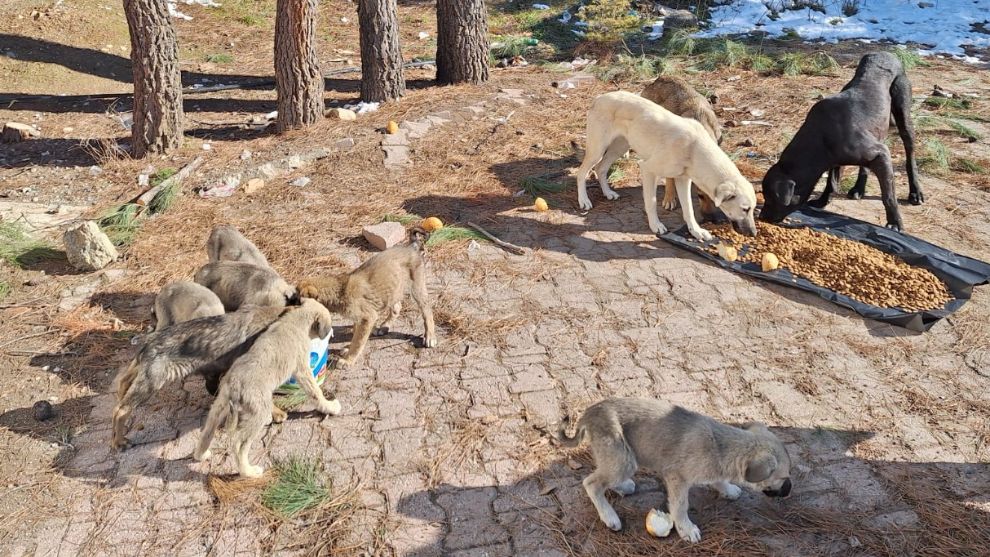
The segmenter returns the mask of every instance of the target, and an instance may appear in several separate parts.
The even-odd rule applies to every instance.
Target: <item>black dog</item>
[[[914,151],[914,134],[910,117],[911,87],[900,61],[890,53],[872,53],[862,58],[852,79],[839,94],[821,100],[812,107],[806,119],[775,165],[770,168],[762,181],[765,203],[760,216],[763,221],[778,222],[807,201],[821,175],[828,170],[828,181],[820,198],[808,204],[821,208],[827,204],[830,195],[838,186],[842,166],[860,166],[860,172],[856,185],[848,194],[851,199],[859,199],[864,195],[867,167],[879,178],[888,227],[898,230],[904,228],[896,201],[890,152],[884,143],[892,115],[905,148],[910,192],[908,200],[915,205],[923,203],[924,197],[918,183]]]

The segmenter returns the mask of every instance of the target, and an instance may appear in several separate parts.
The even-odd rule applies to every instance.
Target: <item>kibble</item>
[[[900,308],[906,311],[920,311],[941,308],[953,298],[945,284],[928,270],[910,265],[898,258],[861,243],[837,237],[808,228],[789,228],[759,222],[758,236],[749,237],[736,233],[730,225],[715,225],[708,228],[721,242],[738,250],[740,260],[764,266],[764,254],[776,255],[780,267],[823,287],[840,293],[860,302],[882,308]],[[718,252],[718,247],[712,247],[709,251]]]

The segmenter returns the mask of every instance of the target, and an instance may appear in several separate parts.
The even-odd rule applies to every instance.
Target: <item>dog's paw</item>
[[[848,198],[854,200],[859,200],[863,198],[864,192],[860,190],[854,188],[849,191],[847,195]]]
[[[115,440],[111,442],[111,449],[118,451],[124,451],[128,449],[132,446],[131,442],[126,438],[122,438],[119,440]]]
[[[924,195],[921,191],[916,193],[911,193],[908,198],[909,202],[913,205],[922,205],[925,201]]]
[[[342,369],[347,369],[352,366],[353,360],[349,358],[345,357],[338,357],[335,362],[335,368]]]
[[[603,194],[606,199],[611,200],[616,200],[620,197],[619,193],[614,190],[610,188],[606,189],[603,188]]]
[[[903,231],[902,230],[902,228],[900,224],[896,223],[888,222],[885,226],[886,228],[899,232]]]
[[[209,460],[212,456],[212,450],[208,449],[201,453],[198,450],[193,452],[193,459],[199,462],[201,462],[205,460]]]
[[[666,233],[667,229],[662,223],[658,221],[655,225],[650,224],[650,229],[655,235],[659,236]]]
[[[679,535],[682,539],[691,543],[697,543],[701,538],[701,533],[699,528],[694,524],[689,522],[683,529],[680,525],[677,525],[677,530]]]
[[[726,482],[719,491],[721,496],[726,499],[731,500],[737,500],[741,496],[742,492],[741,488],[733,484]]]
[[[335,399],[333,400],[329,400],[325,403],[321,405],[320,412],[326,415],[337,415],[341,413],[342,409],[341,403]]]
[[[259,478],[263,476],[264,472],[264,468],[260,466],[254,465],[248,465],[240,471],[240,475],[247,478]]]
[[[590,199],[587,195],[582,195],[584,196],[579,196],[578,202],[581,209],[586,211],[592,209],[593,205]]]
[[[286,411],[280,408],[273,406],[271,414],[272,422],[277,424],[283,422],[287,419],[287,415]]]
[[[627,479],[612,488],[614,491],[622,495],[629,495],[634,493],[636,488],[635,482],[631,479]]]
[[[438,345],[438,341],[436,335],[432,335],[426,334],[428,335],[424,335],[423,342],[424,347],[429,348],[434,348]]]
[[[671,211],[677,209],[679,205],[677,198],[674,198],[670,200],[664,199],[661,203],[661,207],[666,210]]]
[[[382,326],[384,327],[379,327],[374,329],[372,333],[373,336],[382,336],[386,335],[390,332],[390,328],[386,326]]]
[[[819,209],[825,208],[828,204],[829,198],[823,195],[816,199],[808,201],[807,204],[811,207]]]
[[[702,228],[698,227],[698,228],[691,230],[690,232],[693,237],[700,241],[705,242],[712,240],[713,236],[710,232]]]
[[[603,523],[610,529],[614,531],[620,531],[622,527],[621,520],[615,511],[610,508],[605,511],[600,517]]]

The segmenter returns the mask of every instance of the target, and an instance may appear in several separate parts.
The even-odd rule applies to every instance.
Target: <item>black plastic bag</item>
[[[944,282],[954,299],[939,309],[917,312],[908,312],[895,308],[883,308],[863,303],[813,283],[802,277],[791,274],[786,268],[767,273],[763,272],[759,263],[729,262],[704,249],[718,242],[701,243],[690,236],[685,226],[675,231],[664,234],[662,238],[675,245],[737,272],[815,293],[825,299],[852,310],[865,317],[920,332],[926,331],[938,321],[956,311],[971,297],[974,286],[986,284],[990,279],[990,264],[958,254],[906,234],[844,216],[808,207],[805,207],[791,214],[789,226],[806,226],[825,233],[859,242],[898,257],[910,265],[929,270]]]

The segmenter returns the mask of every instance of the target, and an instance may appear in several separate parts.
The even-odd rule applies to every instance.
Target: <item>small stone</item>
[[[337,119],[345,121],[353,121],[357,119],[357,115],[354,111],[344,108],[332,108],[325,113],[326,118]]]
[[[103,170],[100,166],[96,165],[92,165],[94,166],[89,167],[89,173],[94,176],[100,174],[104,171]]]
[[[568,467],[572,470],[579,470],[584,467],[583,466],[582,464],[572,459],[569,459],[567,463]]]
[[[861,546],[861,542],[858,538],[854,536],[850,536],[848,540],[850,547],[854,548],[859,547]]]
[[[311,182],[310,178],[303,176],[305,177],[300,177],[293,180],[288,183],[291,185],[297,187],[304,187]]]
[[[364,238],[374,247],[379,250],[384,250],[394,246],[405,240],[406,236],[406,231],[404,226],[397,222],[384,222],[374,225],[365,226],[362,231]]]
[[[259,178],[254,178],[249,180],[248,180],[243,189],[244,193],[249,195],[254,193],[258,191],[264,187],[265,183],[263,179]]]
[[[211,151],[212,149],[212,145],[208,143],[204,143],[201,147],[203,151]]]
[[[47,421],[55,416],[55,411],[51,404],[48,401],[40,400],[35,402],[33,406],[34,417],[36,421]]]
[[[4,143],[15,143],[25,141],[29,139],[40,137],[40,132],[32,126],[15,122],[9,122],[4,125],[0,134],[0,140]]]
[[[111,241],[94,221],[86,221],[76,227],[66,231],[63,237],[68,261],[75,268],[84,271],[95,271],[101,269],[116,259],[119,254]]]
[[[750,138],[746,138],[746,139],[739,143],[738,145],[744,147],[754,147],[755,143]]]
[[[144,187],[149,186],[150,182],[150,176],[147,174],[140,174],[138,177],[138,185]]]
[[[241,160],[248,160],[252,158],[252,152],[246,149],[241,152],[240,157]]]
[[[347,150],[351,148],[355,145],[355,140],[349,137],[339,140],[334,144],[335,148],[342,150]]]
[[[286,161],[287,166],[291,169],[297,169],[303,166],[304,162],[299,155],[291,155]]]

